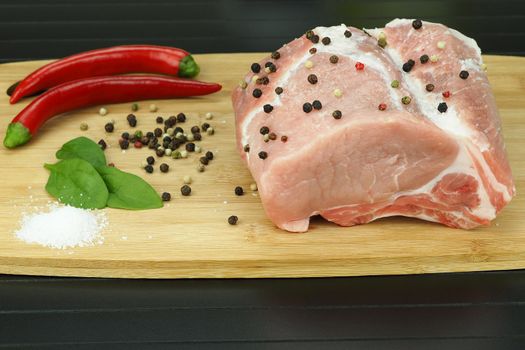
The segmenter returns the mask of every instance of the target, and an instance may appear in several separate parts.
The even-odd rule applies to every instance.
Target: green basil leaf
[[[163,206],[162,200],[158,194],[148,183],[138,176],[124,172],[116,168],[107,166],[97,167],[98,171],[105,183],[109,192],[109,197],[107,202],[107,206],[112,208],[129,209],[134,210],[159,208]]]
[[[43,166],[51,172],[46,186],[46,191],[56,198],[61,202],[79,208],[105,208],[108,198],[108,191],[103,180],[94,167],[87,161],[80,159],[67,159],[62,160],[55,164],[46,164]]]
[[[66,159],[79,158],[84,160],[88,162],[95,167],[100,166],[106,165],[106,159],[104,153],[98,144],[88,138],[84,137],[79,137],[69,141],[62,146],[61,149],[56,152],[56,158],[61,159]]]

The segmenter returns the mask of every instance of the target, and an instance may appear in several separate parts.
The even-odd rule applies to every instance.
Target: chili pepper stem
[[[30,140],[32,136],[28,128],[26,128],[23,124],[19,122],[9,123],[4,140],[4,146],[7,148],[14,148],[21,145],[26,143]]]
[[[200,68],[191,55],[188,55],[181,60],[179,64],[179,68],[178,75],[180,77],[188,78],[192,78],[198,75],[200,71]]]

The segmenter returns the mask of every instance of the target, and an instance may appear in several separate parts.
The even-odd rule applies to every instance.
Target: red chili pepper
[[[150,76],[142,75],[140,76],[117,76],[88,78],[65,83],[49,90],[34,100],[17,115],[8,126],[4,141],[4,145],[8,148],[14,148],[27,142],[35,135],[42,124],[52,117],[65,112],[85,107],[102,104],[120,103],[140,100],[155,99],[168,99],[180,97],[196,96],[210,94],[218,91],[223,87],[219,84],[170,77]]]
[[[356,70],[363,70],[364,68],[364,64],[360,62],[357,62],[355,65]]]
[[[190,78],[196,76],[200,69],[189,53],[181,49],[161,46],[143,45],[126,45],[94,50],[72,55],[48,64],[36,70],[20,82],[16,83],[10,99],[11,105],[17,102],[22,98],[69,81],[97,76],[102,76],[131,73],[150,73],[172,75]],[[12,90],[12,86],[8,91]]]

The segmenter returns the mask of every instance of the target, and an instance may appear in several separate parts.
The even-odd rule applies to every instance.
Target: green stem
[[[30,140],[32,136],[30,133],[29,129],[25,127],[22,123],[18,122],[14,123],[9,123],[4,140],[4,146],[11,149],[26,143]]]
[[[179,64],[179,69],[178,76],[181,77],[188,78],[192,78],[198,75],[200,71],[200,68],[191,55],[187,55],[189,56],[184,57]]]

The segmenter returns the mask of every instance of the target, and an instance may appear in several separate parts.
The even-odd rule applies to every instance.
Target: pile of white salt
[[[46,211],[42,211],[34,213],[24,213],[21,220],[21,228],[14,233],[18,238],[28,243],[39,244],[47,247],[61,249],[86,246],[103,243],[102,231],[107,225],[107,219],[105,213],[101,211],[95,211],[54,204],[49,204]]]

